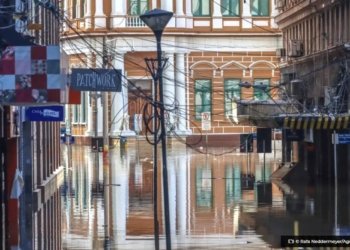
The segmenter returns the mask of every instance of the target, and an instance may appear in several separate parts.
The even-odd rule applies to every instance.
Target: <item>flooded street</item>
[[[350,234],[350,213],[347,208],[350,195],[348,187],[340,185],[335,191],[333,184],[326,185],[315,182],[311,184],[296,183],[288,185],[277,181],[271,181],[270,176],[277,169],[280,162],[280,151],[266,154],[265,165],[263,154],[245,154],[233,152],[229,149],[208,149],[212,154],[203,154],[182,145],[176,145],[168,148],[168,170],[169,206],[171,241],[173,249],[256,249],[280,247],[280,235],[329,235]],[[62,240],[64,249],[154,249],[153,190],[153,167],[152,146],[142,141],[138,144],[130,144],[124,149],[116,148],[110,150],[110,162],[106,161],[101,153],[92,152],[89,147],[62,145],[62,162],[65,168],[63,184],[61,188],[62,208]],[[158,166],[158,217],[160,229],[160,248],[165,250],[165,236],[163,224],[163,212],[161,165]]]

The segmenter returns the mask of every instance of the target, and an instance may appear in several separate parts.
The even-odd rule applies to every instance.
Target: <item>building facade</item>
[[[279,13],[275,19],[283,34],[283,47],[280,67],[282,80],[291,96],[298,100],[299,106],[299,113],[292,119],[301,121],[297,123],[286,123],[288,128],[297,129],[305,129],[305,141],[299,144],[311,175],[331,178],[334,174],[334,170],[328,167],[339,164],[338,176],[342,179],[348,179],[349,174],[345,166],[349,161],[348,152],[349,148],[345,143],[335,147],[332,143],[332,134],[347,134],[349,129],[349,50],[350,34],[349,30],[350,12],[350,5],[349,1],[300,0],[296,1],[288,0],[278,0],[277,5]]]
[[[59,185],[62,181],[63,169],[60,165],[60,140],[59,136],[60,122],[31,122],[23,120],[25,106],[31,106],[31,103],[10,105],[2,103],[1,116],[1,146],[1,198],[1,218],[0,249],[61,249],[61,218]],[[59,45],[59,22],[52,11],[46,8],[41,1],[31,1],[23,2],[9,0],[0,2],[1,9],[7,14],[1,14],[1,28],[0,37],[2,49],[0,51],[2,57],[5,46]],[[52,1],[52,6],[58,6],[59,0]],[[0,88],[4,91],[3,82]],[[38,105],[33,102],[33,106]]]
[[[279,73],[277,49],[282,46],[281,34],[274,21],[276,13],[275,0],[237,0],[233,1],[185,0],[162,1],[150,0],[97,1],[89,0],[72,1],[66,0],[63,7],[66,16],[70,23],[65,25],[61,40],[65,50],[69,56],[71,67],[102,67],[103,47],[107,50],[109,61],[108,67],[122,70],[123,79],[122,92],[110,94],[108,103],[109,115],[109,136],[114,137],[135,135],[134,126],[135,113],[149,116],[151,110],[146,105],[145,96],[152,96],[152,77],[143,59],[156,57],[156,44],[154,35],[138,17],[149,9],[160,8],[174,13],[162,37],[162,53],[168,60],[163,74],[164,82],[164,101],[167,108],[167,125],[169,134],[186,136],[189,140],[204,133],[201,126],[203,112],[209,112],[212,127],[207,132],[212,143],[225,140],[227,134],[234,134],[253,131],[251,125],[239,120],[239,100],[248,100],[253,102],[268,101],[278,97],[272,93],[253,88],[241,88],[239,84],[246,81],[252,84],[275,86],[279,83]],[[103,129],[103,110],[101,102],[97,102],[97,107],[94,111],[94,98],[88,93],[83,93],[83,102],[80,106],[72,107],[70,127],[73,134],[85,138],[94,135],[101,136]],[[145,135],[145,127],[140,134]],[[97,126],[93,125],[97,120]]]

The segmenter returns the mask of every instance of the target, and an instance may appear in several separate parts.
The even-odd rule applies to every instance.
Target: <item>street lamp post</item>
[[[155,110],[158,106],[160,110],[161,139],[162,153],[162,167],[163,181],[164,213],[165,223],[166,245],[166,249],[171,249],[170,223],[169,208],[168,180],[167,165],[166,139],[166,135],[164,111],[163,81],[162,77],[164,65],[163,65],[161,45],[161,38],[164,30],[166,26],[172,17],[174,13],[158,9],[153,10],[149,11],[140,16],[141,20],[152,30],[155,36],[157,44],[157,63],[158,65],[156,74],[151,74],[154,76],[155,86],[157,81],[159,85],[159,104],[155,99]],[[153,142],[157,145],[157,139]],[[157,172],[153,175],[156,176]],[[154,201],[156,204],[157,200]],[[157,94],[155,92],[155,97]],[[158,218],[153,218],[156,220]],[[156,171],[156,168],[153,170]]]

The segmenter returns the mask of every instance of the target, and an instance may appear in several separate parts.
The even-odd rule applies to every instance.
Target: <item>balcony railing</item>
[[[129,27],[146,27],[145,23],[138,17],[140,16],[127,16],[126,19],[126,26]]]

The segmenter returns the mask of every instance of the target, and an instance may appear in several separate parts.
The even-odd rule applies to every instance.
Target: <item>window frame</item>
[[[212,111],[212,79],[196,79],[194,82],[194,114],[195,118],[197,121],[201,121],[201,113],[206,112],[210,112],[211,115]],[[203,95],[205,94],[208,93],[209,95],[209,106],[206,110],[206,108],[202,108],[207,105],[203,103]],[[199,105],[197,105],[197,94],[198,92],[202,92],[201,97],[201,104]],[[200,88],[196,85],[199,84],[204,84],[200,82],[204,82],[205,81],[207,82],[209,86],[207,87],[203,86]],[[200,109],[202,110],[200,113],[198,109]]]
[[[255,78],[254,80],[254,88],[253,99],[256,101],[267,101],[271,98],[270,95],[270,90],[269,88],[271,84],[271,79],[267,78]],[[267,84],[263,84],[263,85],[267,85],[267,90],[265,91],[261,90],[263,89],[255,88],[255,86],[262,82],[266,81],[267,81]],[[258,98],[258,95],[263,96],[265,97],[263,98]]]
[[[231,115],[232,113],[232,102],[231,99],[242,100],[242,93],[241,88],[239,85],[239,84],[241,81],[241,79],[237,78],[228,78],[224,79],[224,108],[225,116]],[[236,87],[234,86],[232,90],[227,90],[231,87],[227,85],[229,81],[236,81],[238,86],[234,89]],[[237,99],[233,93],[233,95],[233,96],[230,100],[227,96],[227,92],[233,92],[231,93],[238,92],[239,92],[239,96]],[[229,106],[226,104],[230,104],[231,105],[230,109],[226,108]],[[232,84],[234,85],[236,84]]]
[[[237,13],[234,13],[231,8],[232,5],[230,4],[233,4],[232,0],[221,0],[221,12],[223,17],[239,17],[241,13],[240,14],[241,8],[240,0],[235,0],[238,6],[238,8]],[[226,5],[228,2],[228,6],[225,6],[225,2],[224,4],[223,1],[226,1]],[[224,11],[228,11],[229,12],[228,14],[224,14]]]
[[[270,7],[270,2],[269,0],[251,0],[250,5],[251,13],[252,17],[269,17],[271,12]],[[258,8],[257,11],[258,12],[260,13],[254,13],[253,8],[254,10],[253,6],[255,3],[255,1],[257,1]],[[266,2],[267,4],[267,13],[262,13],[262,6],[266,6]]]
[[[209,0],[189,0],[192,1],[192,13],[193,17],[210,17],[212,12],[211,1]],[[203,9],[203,1],[207,1],[208,3],[208,14],[203,14],[201,10]],[[199,11],[200,9],[200,13],[195,13],[194,10],[194,1],[198,1],[199,5],[200,5],[198,9]]]

